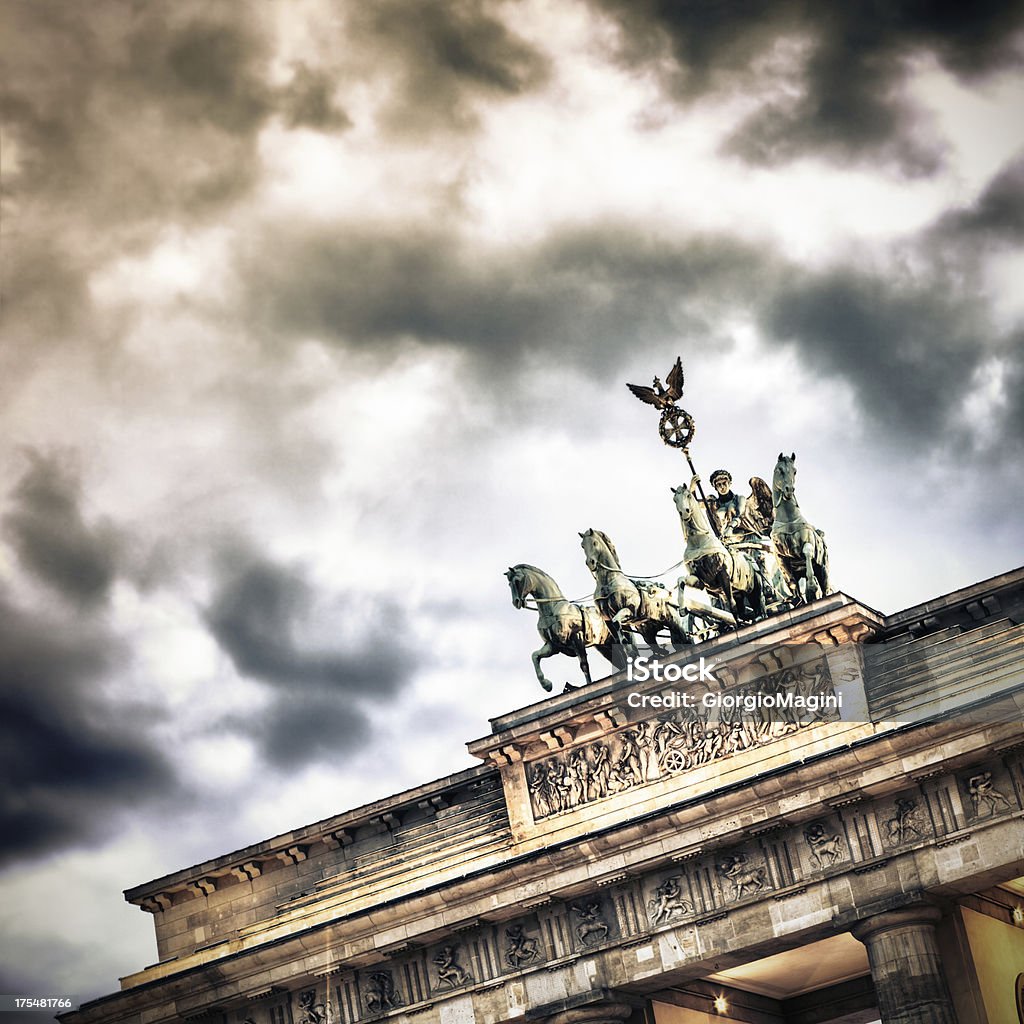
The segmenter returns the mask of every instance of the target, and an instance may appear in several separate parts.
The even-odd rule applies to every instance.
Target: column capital
[[[956,1024],[956,1019],[945,978],[934,927],[943,915],[934,904],[919,902],[881,912],[858,922],[851,927],[850,932],[866,946],[882,1024]]]
[[[634,1007],[628,1003],[610,1002],[600,1002],[575,1007],[559,1011],[546,1018],[546,1024],[612,1024],[626,1020],[634,1012]]]
[[[542,1021],[546,1024],[616,1024],[629,1018],[636,1008],[645,1005],[642,998],[603,987],[592,991],[550,1003],[528,1008],[525,1017],[529,1021]]]
[[[942,918],[942,912],[939,907],[929,903],[918,903],[879,913],[856,922],[850,929],[855,938],[865,943],[871,937],[880,933],[903,927],[930,926],[934,927]]]

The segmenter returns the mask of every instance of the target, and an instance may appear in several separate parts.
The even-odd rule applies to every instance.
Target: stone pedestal
[[[942,915],[936,906],[921,904],[880,914],[860,922],[851,929],[853,935],[866,945],[883,1024],[958,1024],[945,981],[934,927]]]

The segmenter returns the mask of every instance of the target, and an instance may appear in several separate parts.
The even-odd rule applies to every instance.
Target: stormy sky
[[[244,3],[1,0],[3,38],[0,407],[0,991],[96,996],[156,958],[150,917],[122,903],[121,889],[470,764],[463,743],[487,732],[487,719],[541,697],[528,660],[537,643],[533,614],[512,609],[503,571],[520,560],[546,568],[573,598],[593,589],[576,533],[593,526],[611,535],[628,571],[653,576],[681,558],[682,540],[669,489],[689,477],[682,459],[657,441],[657,415],[626,392],[683,357],[698,471],[769,476],[778,451],[797,451],[801,507],[827,535],[835,585],[888,613],[1023,563],[1024,273],[1024,3],[593,0],[306,0]],[[578,678],[565,659],[546,663],[556,681]]]

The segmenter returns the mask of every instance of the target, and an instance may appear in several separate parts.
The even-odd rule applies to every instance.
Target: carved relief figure
[[[716,864],[716,868],[720,875],[730,881],[733,887],[733,898],[737,900],[741,898],[749,891],[758,892],[766,888],[768,883],[765,868],[759,865],[749,866],[747,858],[743,853],[726,855]]]
[[[391,972],[383,969],[369,974],[369,990],[365,998],[367,1007],[372,1013],[382,1013],[395,1009],[402,1004],[396,992]]]
[[[580,920],[575,929],[579,940],[583,945],[590,945],[604,940],[608,935],[610,930],[608,925],[602,918],[600,902],[592,902],[584,905],[572,904],[571,908],[578,916]]]
[[[539,763],[530,768],[528,775],[528,787],[530,791],[534,812],[537,817],[543,817],[552,813],[552,807],[549,798],[546,768]]]
[[[621,792],[631,787],[637,782],[637,778],[634,774],[629,753],[624,749],[610,768],[609,789],[611,793]]]
[[[693,905],[684,898],[678,882],[678,875],[664,880],[655,891],[654,899],[648,901],[648,913],[653,925],[667,922],[674,916],[681,916],[693,911]]]
[[[832,865],[843,856],[842,841],[839,835],[830,832],[823,822],[813,822],[803,833],[816,866],[820,869]]]
[[[969,778],[968,783],[968,789],[974,808],[975,816],[995,814],[996,808],[1001,805],[1007,809],[1011,807],[1009,800],[999,791],[995,787],[992,781],[992,772],[984,771]],[[984,805],[985,810],[981,811]]]
[[[524,934],[522,925],[513,925],[504,932],[510,943],[505,952],[505,958],[510,967],[517,968],[523,965],[540,959],[538,945],[536,940]]]
[[[581,747],[572,754],[570,761],[570,768],[573,778],[573,798],[574,806],[589,800],[590,763],[587,757],[585,748]]]
[[[921,829],[919,817],[920,811],[916,800],[909,798],[897,798],[895,805],[895,814],[884,822],[890,845],[901,845],[910,841],[912,837],[924,838],[924,834]]]
[[[594,794],[592,798],[597,799],[607,796],[609,792],[611,768],[608,749],[606,745],[596,742],[591,748],[594,754],[594,760],[591,778],[591,790]]]
[[[631,777],[637,782],[645,780],[645,773],[642,765],[640,748],[637,741],[639,733],[637,729],[626,729],[620,735],[621,751],[619,760],[626,766]]]
[[[457,947],[445,946],[431,959],[437,968],[437,974],[439,983],[451,988],[463,985],[473,980],[471,975],[461,966],[457,962]]]
[[[310,989],[299,993],[299,1009],[301,1014],[298,1024],[325,1024],[326,1014],[324,1004],[316,1001],[316,989]]]

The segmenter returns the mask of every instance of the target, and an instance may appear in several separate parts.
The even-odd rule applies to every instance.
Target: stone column
[[[938,908],[926,903],[875,915],[859,922],[851,930],[852,934],[866,945],[883,1024],[958,1024],[945,980],[936,939],[935,925],[942,915]]]
[[[633,1014],[635,1007],[624,1003],[614,1002],[597,1002],[589,1004],[582,1005],[559,1011],[546,1018],[546,1024],[620,1024]]]

